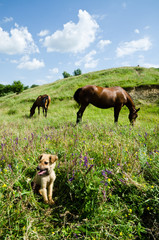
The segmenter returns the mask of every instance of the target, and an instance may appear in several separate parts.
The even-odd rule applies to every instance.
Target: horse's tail
[[[74,96],[73,96],[75,101],[80,105],[80,100],[79,95],[82,89],[83,88],[78,88],[74,94]]]
[[[49,104],[50,104],[51,100],[50,96],[47,95],[44,99],[44,102],[45,108],[48,108]]]

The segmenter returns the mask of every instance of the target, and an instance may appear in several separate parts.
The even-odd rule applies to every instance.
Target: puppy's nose
[[[40,168],[41,167],[37,166],[37,170],[40,170]]]

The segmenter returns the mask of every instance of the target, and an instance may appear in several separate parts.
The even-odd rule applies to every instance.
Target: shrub
[[[18,94],[22,92],[24,89],[24,85],[19,81],[14,81],[12,85],[12,90],[13,92]]]

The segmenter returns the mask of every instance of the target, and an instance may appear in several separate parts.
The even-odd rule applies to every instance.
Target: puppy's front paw
[[[49,200],[49,205],[54,205],[56,203],[52,200],[53,199]]]
[[[44,200],[44,203],[47,204],[50,202],[48,200]]]
[[[42,189],[39,189],[39,193],[41,196],[43,192]]]

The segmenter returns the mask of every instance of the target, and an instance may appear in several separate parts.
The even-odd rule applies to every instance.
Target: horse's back
[[[117,86],[117,87],[104,88],[99,86],[92,85],[88,85],[81,88],[80,97],[80,102],[84,102],[87,104],[91,103],[93,105],[100,108],[108,108],[116,106],[118,104],[126,104],[127,99],[127,95],[126,91],[122,88]]]
[[[47,106],[48,107],[51,101],[51,99],[49,95],[45,94],[43,95],[41,95],[37,97],[36,102],[37,106],[42,107],[46,107]]]

